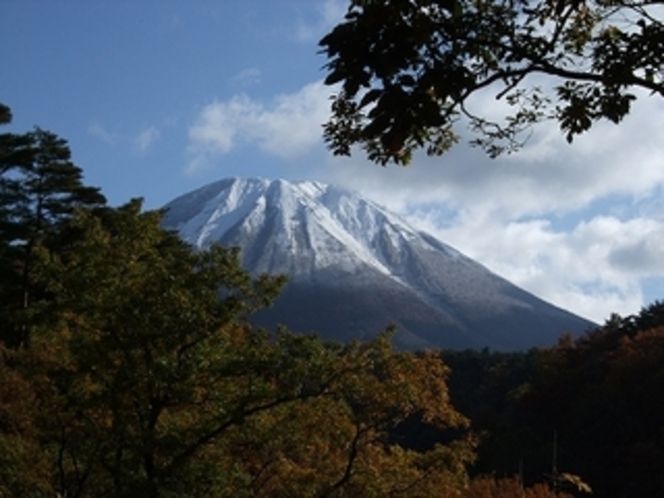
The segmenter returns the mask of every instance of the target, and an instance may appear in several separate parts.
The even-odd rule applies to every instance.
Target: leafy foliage
[[[40,450],[48,456],[52,487],[63,495],[90,496],[242,496],[335,496],[342,492],[371,497],[417,489],[420,497],[446,486],[453,489],[464,482],[466,465],[473,455],[465,440],[421,454],[388,443],[388,430],[417,411],[437,427],[463,427],[466,421],[452,408],[445,382],[447,369],[438,358],[394,353],[385,337],[369,344],[327,345],[312,337],[294,335],[284,330],[274,336],[251,329],[242,317],[269,303],[283,283],[282,277],[251,277],[240,268],[238,251],[215,247],[197,253],[159,226],[159,212],[142,213],[137,201],[99,215],[80,210],[70,224],[81,234],[63,255],[55,257],[39,251],[35,274],[54,299],[36,313],[31,348],[15,354],[19,372],[30,380],[38,405],[33,418]]]
[[[467,420],[452,407],[446,384],[448,369],[438,356],[397,353],[391,348],[387,334],[370,343],[330,344],[282,329],[272,332],[254,329],[248,320],[252,313],[271,304],[285,282],[284,276],[250,275],[240,267],[239,251],[215,246],[198,252],[161,227],[161,212],[143,211],[139,199],[114,209],[100,205],[97,190],[82,187],[66,155],[43,162],[49,167],[35,184],[36,158],[45,146],[33,151],[33,135],[5,137],[26,144],[25,155],[19,147],[5,147],[5,192],[18,194],[0,199],[5,231],[0,232],[5,268],[24,270],[29,258],[29,302],[17,323],[29,330],[29,339],[0,348],[0,496],[185,496],[189,497],[330,496],[455,496],[467,483],[466,466],[474,459],[471,441],[466,435]],[[416,414],[438,429],[456,429],[457,438],[424,451],[412,451],[391,440],[390,430]],[[62,185],[50,167],[66,166],[68,186],[39,191],[34,185]],[[0,281],[2,295],[14,296],[24,289],[5,279]],[[35,132],[64,154],[61,140]],[[76,193],[90,193],[93,202],[77,202]],[[27,157],[26,167],[10,161],[7,157]]]
[[[445,153],[458,139],[457,126],[464,117],[475,135],[471,142],[493,156],[519,149],[533,124],[544,119],[556,119],[569,142],[602,118],[618,124],[629,112],[636,87],[663,96],[664,32],[659,1],[495,0],[351,0],[345,19],[319,42],[328,59],[326,84],[341,86],[332,103],[332,119],[325,125],[324,138],[334,154],[350,155],[352,145],[362,145],[372,162],[407,164],[414,150],[421,148],[434,155]],[[472,111],[473,97],[489,91],[513,109],[502,122]],[[550,81],[556,91],[551,96],[534,82]]]
[[[629,317],[623,320],[616,317],[596,332],[542,354],[540,374],[533,385],[531,394],[523,400],[527,416],[533,426],[546,427],[558,426],[562,444],[577,472],[585,477],[598,494],[605,496],[651,496],[659,494],[664,490],[660,455],[664,449],[661,430],[662,410],[658,397],[664,387],[662,368],[664,333],[661,303],[655,303],[642,311],[638,317]],[[634,329],[633,323],[641,323],[644,328]]]
[[[517,497],[526,498],[572,498],[571,494],[555,492],[545,484],[536,484],[531,487],[525,487],[521,481],[517,478],[506,478],[498,479],[494,477],[482,476],[473,480],[464,495],[465,498],[513,498]]]

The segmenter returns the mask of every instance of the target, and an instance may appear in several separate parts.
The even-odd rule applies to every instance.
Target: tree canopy
[[[79,208],[66,225],[72,234],[65,250],[51,251],[39,243],[33,250],[32,280],[46,295],[26,317],[32,340],[17,349],[0,349],[0,496],[246,496],[433,496],[434,491],[459,489],[466,481],[465,465],[472,460],[472,448],[462,433],[467,421],[452,408],[446,386],[447,368],[436,355],[419,356],[393,351],[386,336],[369,343],[335,344],[281,330],[270,332],[252,328],[248,316],[271,303],[285,280],[280,276],[251,276],[240,267],[239,251],[216,246],[198,252],[160,227],[161,212],[143,211],[138,200],[115,209]],[[440,429],[460,429],[455,440],[423,452],[409,450],[390,440],[390,431],[399,423],[416,414]]]
[[[0,267],[4,272],[0,287],[0,496],[166,496],[245,497],[272,496],[452,496],[467,483],[466,466],[474,458],[464,419],[452,406],[446,387],[448,369],[438,356],[394,352],[386,335],[368,343],[326,344],[314,336],[253,328],[250,314],[270,304],[284,284],[284,276],[252,275],[241,268],[239,250],[215,245],[199,252],[161,226],[161,211],[144,211],[138,199],[116,208],[107,207],[98,189],[83,186],[80,169],[71,163],[65,141],[39,129],[29,133],[0,135]],[[393,428],[414,415],[442,430],[455,431],[447,442],[424,451],[412,451],[390,438]]]
[[[471,143],[484,149],[492,157],[519,149],[533,124],[546,119],[556,119],[569,142],[601,120],[618,123],[628,114],[639,89],[664,97],[664,31],[661,0],[352,0],[344,20],[320,41],[321,51],[328,57],[326,84],[340,84],[332,103],[332,116],[323,131],[326,142],[334,154],[349,155],[353,146],[360,145],[373,162],[407,164],[414,150],[422,148],[434,156],[443,153],[459,140],[459,125],[467,124],[472,133]],[[473,108],[473,99],[485,91],[505,102],[509,109],[504,118],[497,120]]]

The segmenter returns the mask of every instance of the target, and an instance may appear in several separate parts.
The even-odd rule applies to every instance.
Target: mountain
[[[242,248],[243,266],[253,273],[287,273],[291,279],[274,306],[252,317],[256,324],[272,328],[281,323],[298,332],[315,332],[324,338],[344,341],[371,338],[392,323],[397,326],[396,344],[405,349],[444,348],[461,349],[486,347],[497,350],[517,350],[553,344],[561,333],[580,333],[593,326],[591,322],[552,305],[517,287],[439,240],[413,227],[397,215],[353,192],[316,182],[232,178],[222,180],[176,198],[165,206],[164,227],[178,231],[183,238],[199,249],[215,243]]]

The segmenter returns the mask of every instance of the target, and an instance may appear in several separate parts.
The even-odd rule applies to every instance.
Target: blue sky
[[[344,160],[330,155],[321,143],[321,125],[326,119],[331,90],[322,85],[324,57],[317,53],[317,41],[343,17],[344,0],[228,0],[224,1],[72,0],[63,1],[5,0],[0,3],[0,101],[12,107],[14,122],[5,130],[26,131],[37,125],[67,139],[89,185],[100,186],[113,205],[141,196],[149,208],[157,208],[179,195],[224,177],[237,176],[317,180],[348,186],[405,215],[408,219],[503,276],[555,304],[600,322],[613,311],[625,316],[664,296],[664,165],[664,101],[655,97],[642,97],[622,125],[601,125],[569,146],[553,122],[538,126],[523,152],[495,160],[462,144],[441,158],[418,157],[410,168],[375,166],[359,156]],[[498,106],[489,95],[476,98],[475,108],[493,113]]]

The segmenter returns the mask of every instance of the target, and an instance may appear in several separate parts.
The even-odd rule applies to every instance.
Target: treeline
[[[0,497],[280,497],[403,497],[542,498],[582,493],[586,481],[602,496],[644,496],[659,486],[658,452],[662,435],[656,392],[661,381],[658,309],[652,308],[654,318],[615,319],[603,329],[576,341],[566,339],[556,348],[508,356],[485,352],[411,354],[393,351],[387,333],[368,343],[336,344],[284,330],[268,331],[251,327],[251,314],[273,302],[286,280],[280,276],[251,276],[241,268],[238,250],[216,246],[197,252],[160,226],[162,212],[143,210],[139,199],[118,207],[108,206],[100,190],[83,184],[82,170],[73,163],[66,141],[39,128],[27,133],[0,133]],[[553,433],[557,433],[558,469],[551,467]],[[0,105],[0,122],[10,123],[11,112]]]
[[[664,318],[664,302],[656,302],[644,308],[638,315],[624,318],[614,315],[601,327],[577,339],[564,335],[555,347],[519,353],[499,353],[483,351],[446,352],[441,355],[452,371],[448,384],[455,407],[470,419],[473,431],[482,436],[477,451],[477,459],[470,474],[493,472],[497,475],[521,474],[527,484],[566,473],[576,476],[591,487],[596,496],[622,498],[664,496]]]

